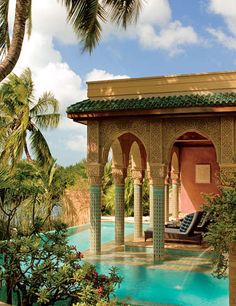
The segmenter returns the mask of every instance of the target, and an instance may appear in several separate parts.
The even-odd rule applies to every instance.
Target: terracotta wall
[[[195,211],[200,209],[204,201],[203,198],[202,193],[216,193],[218,192],[216,184],[217,184],[217,173],[219,173],[219,167],[216,161],[216,155],[215,150],[213,146],[205,146],[203,147],[181,147],[180,152],[181,182],[180,205],[180,211],[186,213]],[[195,183],[195,164],[211,164],[211,184]]]

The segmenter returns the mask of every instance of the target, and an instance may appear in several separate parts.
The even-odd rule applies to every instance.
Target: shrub
[[[112,268],[108,276],[102,274],[98,274],[94,266],[81,260],[83,256],[74,246],[69,246],[67,242],[66,235],[67,227],[61,223],[55,223],[55,231],[44,234],[41,234],[37,231],[30,236],[19,237],[15,239],[0,242],[0,248],[2,267],[0,274],[0,283],[4,284],[7,292],[7,302],[11,304],[11,298],[14,291],[17,295],[18,305],[30,306],[36,303],[39,305],[53,305],[58,301],[65,301],[65,305],[71,305],[74,303],[81,303],[78,305],[96,305],[99,301],[104,302],[109,302],[110,296],[114,291],[116,285],[121,283],[121,279],[117,274],[116,268]]]

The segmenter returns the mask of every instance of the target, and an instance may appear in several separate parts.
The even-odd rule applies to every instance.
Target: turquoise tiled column
[[[159,261],[163,259],[164,253],[164,227],[165,229],[164,222],[164,186],[157,186],[153,185],[151,191],[152,189],[153,207],[153,244],[154,260]]]
[[[164,256],[165,247],[164,242],[165,225],[164,218],[165,213],[164,190],[164,185],[166,174],[167,168],[165,164],[157,163],[149,163],[148,175],[150,187],[150,204],[153,209],[153,252],[154,262],[157,262],[163,260]]]
[[[118,245],[123,245],[124,243],[124,185],[119,185],[115,184],[115,243]]]
[[[150,185],[149,188],[149,213],[150,219],[149,224],[150,222],[150,227],[153,227],[153,185]]]
[[[168,176],[165,180],[164,191],[164,195],[165,211],[165,223],[168,223],[169,221],[169,179]]]
[[[90,249],[91,253],[96,254],[100,254],[101,252],[101,186],[95,185],[91,185],[90,190],[90,201],[91,199],[90,206]]]

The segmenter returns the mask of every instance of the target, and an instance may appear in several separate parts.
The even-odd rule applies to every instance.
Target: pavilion
[[[90,213],[91,233],[91,251],[95,254],[101,254],[101,185],[104,168],[108,158],[109,150],[112,149],[112,172],[115,184],[115,241],[118,246],[124,244],[124,181],[127,174],[127,168],[131,160],[132,174],[134,186],[134,212],[135,226],[134,239],[139,238],[143,236],[142,221],[142,185],[144,176],[147,175],[150,187],[150,217],[153,228],[153,251],[155,260],[162,260],[164,253],[164,225],[170,216],[177,218],[180,211],[184,213],[200,210],[203,200],[201,193],[217,193],[217,179],[219,172],[228,173],[236,169],[236,71],[225,72],[124,79],[104,81],[88,82],[88,99],[70,106],[67,110],[68,117],[79,123],[86,124],[88,131],[88,148],[87,153],[88,171],[91,187],[91,209]],[[172,189],[172,205],[169,205],[168,191],[171,183]]]

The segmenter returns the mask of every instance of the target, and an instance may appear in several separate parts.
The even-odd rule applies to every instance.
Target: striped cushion
[[[194,213],[191,213],[184,217],[183,221],[181,223],[179,230],[181,232],[186,232],[190,225],[193,219]]]

